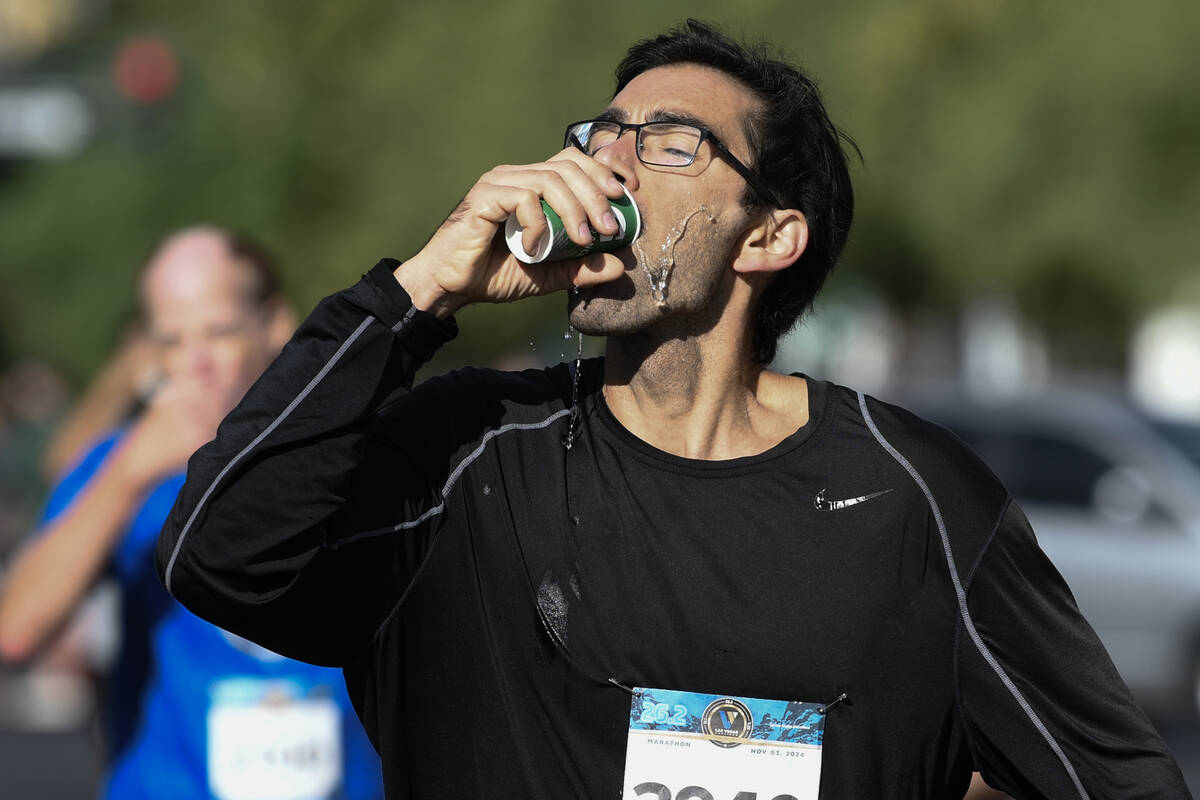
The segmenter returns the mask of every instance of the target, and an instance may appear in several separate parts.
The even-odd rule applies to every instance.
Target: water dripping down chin
[[[650,285],[651,294],[657,306],[662,310],[667,307],[669,281],[675,266],[675,248],[687,229],[689,223],[696,215],[703,214],[712,225],[718,221],[706,206],[702,205],[683,217],[668,233],[660,247],[656,260],[652,260],[646,252],[641,239],[635,240],[632,245],[637,260],[641,265]]]

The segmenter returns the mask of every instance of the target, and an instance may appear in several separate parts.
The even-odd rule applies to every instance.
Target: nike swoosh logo
[[[813,504],[815,509],[823,511],[834,511],[841,510],[865,502],[893,491],[892,489],[887,489],[854,498],[835,500],[829,500],[825,499],[826,489],[822,489],[816,496]]]

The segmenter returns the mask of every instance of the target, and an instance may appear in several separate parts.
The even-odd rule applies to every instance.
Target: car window
[[[1157,432],[1195,465],[1200,468],[1200,425],[1175,422],[1154,418],[1148,418],[1147,421],[1153,429]]]
[[[977,430],[957,431],[992,469],[1019,502],[1031,502],[1090,508],[1093,504],[1093,491],[1098,480],[1115,465],[1092,450],[1062,437],[1035,432],[1018,433]]]

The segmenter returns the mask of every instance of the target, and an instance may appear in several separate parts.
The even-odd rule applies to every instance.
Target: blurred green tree
[[[302,309],[349,282],[383,255],[406,256],[421,244],[476,177],[494,164],[533,161],[557,149],[562,123],[600,109],[611,92],[611,70],[632,39],[657,33],[691,15],[715,21],[734,34],[778,43],[822,82],[831,113],[859,142],[866,159],[855,175],[860,209],[851,245],[830,289],[845,281],[874,282],[907,311],[952,306],[982,288],[1009,288],[1018,298],[1037,298],[1048,263],[1069,264],[1106,298],[1103,311],[1082,301],[1051,308],[1061,329],[1081,329],[1082,317],[1110,332],[1171,290],[1194,266],[1197,238],[1191,218],[1200,201],[1200,95],[1192,84],[1200,63],[1200,7],[1190,0],[1100,0],[1086,7],[1019,0],[811,3],[750,0],[734,11],[714,1],[567,8],[552,2],[407,4],[379,1],[308,4],[271,0],[168,5],[132,0],[115,5],[102,26],[30,69],[73,74],[94,100],[103,125],[88,150],[67,161],[17,165],[0,173],[0,333],[13,351],[48,358],[79,379],[102,359],[132,307],[131,277],[153,241],[174,227],[202,220],[253,231],[282,255],[288,290]],[[493,359],[562,328],[562,298],[547,298],[518,307],[468,308],[462,336],[442,357],[443,363]],[[175,93],[159,105],[140,108],[123,99],[108,76],[119,43],[135,33],[160,36],[176,50],[180,79]],[[1028,311],[1044,314],[1045,301],[1029,301]]]

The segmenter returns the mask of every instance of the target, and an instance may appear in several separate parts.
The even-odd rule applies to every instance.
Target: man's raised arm
[[[378,561],[379,544],[346,548],[339,559],[329,557],[349,537],[387,526],[391,518],[436,501],[418,465],[368,442],[376,410],[406,394],[416,370],[455,332],[454,326],[415,309],[392,275],[395,262],[383,261],[354,286],[321,301],[278,358],[219,427],[216,438],[196,452],[188,464],[187,479],[161,535],[157,553],[159,571],[170,593],[200,616],[287,655],[321,663],[337,663],[364,643],[391,596],[379,579],[404,566]],[[345,503],[359,485],[370,483],[369,471],[385,463],[395,473],[389,507],[357,507],[349,514]],[[355,612],[335,625],[319,625],[330,613]],[[361,584],[344,583],[356,574]]]
[[[443,518],[425,513],[438,506],[448,455],[483,424],[470,398],[431,391],[417,397],[410,391],[415,372],[457,329],[448,317],[465,303],[506,301],[614,279],[625,271],[619,259],[598,255],[577,261],[525,266],[509,254],[497,232],[509,215],[518,215],[533,242],[544,224],[539,200],[544,197],[574,226],[572,239],[590,241],[585,220],[600,232],[612,229],[606,197],[622,194],[611,172],[578,151],[568,150],[541,164],[498,168],[484,175],[420,252],[403,265],[383,260],[356,285],[321,301],[278,358],[219,427],[216,437],[189,460],[186,483],[158,542],[158,568],[170,593],[199,616],[285,655],[322,664],[344,664],[359,653],[408,586]],[[373,436],[376,413],[398,403],[412,436]]]

